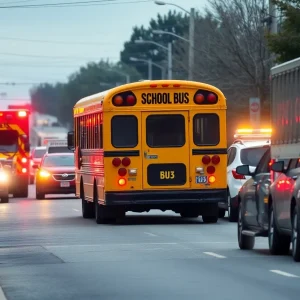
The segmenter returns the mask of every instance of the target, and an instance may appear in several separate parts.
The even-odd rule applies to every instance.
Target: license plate
[[[70,187],[70,182],[61,182],[60,185],[62,187]]]
[[[196,176],[196,183],[199,184],[203,184],[207,183],[207,176]]]

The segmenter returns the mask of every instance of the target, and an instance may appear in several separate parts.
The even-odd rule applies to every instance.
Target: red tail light
[[[219,164],[220,160],[220,157],[218,155],[214,155],[212,158],[212,163],[216,165]]]
[[[233,170],[232,171],[233,177],[236,179],[241,179],[239,180],[246,179],[244,175],[241,175],[237,173],[235,169]]]
[[[115,106],[119,106],[123,105],[124,101],[123,97],[119,95],[115,96],[113,99],[113,103]]]
[[[26,168],[22,168],[22,173],[26,173],[27,171],[27,169]]]
[[[119,176],[125,176],[127,174],[127,170],[124,168],[120,168],[118,171]]]
[[[119,158],[115,158],[112,160],[112,164],[116,167],[119,167],[121,164],[121,159]]]
[[[215,172],[215,167],[213,166],[208,166],[207,169],[207,173],[210,174],[214,174]]]
[[[132,95],[128,95],[126,98],[126,104],[130,106],[132,106],[136,104],[136,98]]]
[[[207,165],[208,164],[211,162],[211,158],[207,155],[205,155],[204,157],[203,155],[202,162],[202,163]]]
[[[25,157],[24,157],[21,159],[22,163],[26,163],[27,162],[27,158]]]
[[[205,98],[203,94],[199,94],[195,95],[195,102],[198,104],[200,104],[204,102]]]
[[[126,157],[122,159],[122,165],[126,167],[128,167],[129,166],[131,162],[130,158]]]
[[[217,102],[217,98],[215,94],[210,93],[209,95],[208,93],[207,100],[209,103],[216,103]]]

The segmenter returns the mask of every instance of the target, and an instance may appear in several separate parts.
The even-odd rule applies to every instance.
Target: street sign
[[[251,125],[255,128],[259,128],[260,126],[260,116],[261,110],[260,99],[258,98],[250,98],[249,101],[250,119]]]

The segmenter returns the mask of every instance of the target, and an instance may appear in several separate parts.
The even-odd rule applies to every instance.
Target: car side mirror
[[[67,141],[68,145],[68,149],[70,150],[74,150],[75,146],[74,148],[75,144],[74,146],[75,142],[74,144],[74,131],[70,131],[69,133],[68,131]]]
[[[236,173],[240,175],[251,176],[254,174],[250,171],[250,169],[249,165],[241,165],[236,168]]]
[[[271,166],[271,170],[275,172],[282,173],[286,172],[285,171],[284,165],[284,161],[280,161],[273,163]]]
[[[35,169],[39,169],[39,165],[35,164],[31,166],[33,167],[31,168]]]

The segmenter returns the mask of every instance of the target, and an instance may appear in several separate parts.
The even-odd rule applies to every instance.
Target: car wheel
[[[226,210],[221,208],[219,208],[219,213],[218,214],[219,218],[224,218],[225,216]]]
[[[237,222],[238,218],[238,210],[231,207],[231,197],[228,191],[228,198],[227,196],[228,202],[228,218],[229,222]]]
[[[212,223],[217,223],[218,219],[218,216],[202,216],[203,222],[207,224]]]
[[[250,236],[246,236],[242,234],[242,232],[244,229],[243,217],[242,208],[242,203],[239,204],[238,215],[237,229],[238,237],[238,243],[241,250],[252,250],[254,247],[255,242],[255,238]]]
[[[299,262],[300,262],[300,234],[299,236],[300,230],[300,216],[299,207],[294,208],[292,223],[293,224],[292,233],[292,254],[294,261]]]
[[[291,240],[290,236],[282,235],[279,231],[275,220],[275,216],[273,208],[273,206],[272,205],[270,209],[269,226],[268,235],[269,249],[272,255],[286,255],[289,253]]]

